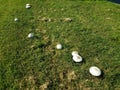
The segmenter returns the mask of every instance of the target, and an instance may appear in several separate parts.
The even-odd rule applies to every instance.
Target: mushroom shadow
[[[98,78],[103,79],[105,78],[105,74],[103,70],[101,70],[101,74],[102,75],[98,76]]]
[[[84,63],[85,65],[86,61],[85,58],[82,58],[82,63]]]
[[[79,66],[82,65],[86,63],[85,59],[83,57],[82,62],[78,62],[80,63],[73,61],[73,64],[71,65],[75,66]]]

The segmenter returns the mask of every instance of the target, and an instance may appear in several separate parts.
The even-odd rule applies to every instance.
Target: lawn
[[[90,0],[86,1],[74,0],[0,0],[0,90],[43,90],[47,89],[48,90],[120,90],[120,4],[119,4],[105,0],[100,1],[98,0]],[[89,72],[89,68],[92,66],[96,66],[100,68],[103,72],[101,77],[93,77]],[[72,59],[71,51],[78,51],[80,55],[84,58],[82,63],[75,63]],[[61,43],[63,47],[60,51],[56,49],[56,44]],[[34,33],[35,36],[32,39],[27,37],[29,33]],[[33,6],[29,9],[26,9],[25,6],[28,2]],[[15,22],[13,19],[17,17],[19,21]]]

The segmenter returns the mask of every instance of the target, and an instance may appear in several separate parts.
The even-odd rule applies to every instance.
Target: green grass
[[[93,90],[119,90],[120,88],[120,46],[120,5],[112,2],[106,1],[94,1],[64,0],[4,0],[0,0],[0,45],[0,90],[42,90],[46,86],[48,90]],[[93,76],[89,74],[89,67],[93,65],[98,66],[103,72],[103,76],[99,78]],[[72,61],[71,52],[76,49],[83,58],[84,58],[84,62],[80,63],[75,63]],[[56,50],[55,45],[60,42],[63,46],[63,50]],[[35,32],[35,37],[31,39],[28,39],[27,36],[31,32]],[[40,20],[44,17],[54,19],[50,22]],[[26,9],[25,6],[26,3],[30,3],[33,7],[30,9]],[[70,18],[73,20],[70,22],[65,22],[63,19],[65,18]],[[14,22],[15,17],[19,18],[19,22]]]

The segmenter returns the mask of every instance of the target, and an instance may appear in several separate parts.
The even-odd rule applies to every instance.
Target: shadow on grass
[[[97,78],[104,79],[105,78],[105,74],[103,70],[100,71],[102,72],[101,75]]]
[[[120,0],[109,0],[109,1],[120,4]]]
[[[82,62],[78,62],[80,63],[73,61],[72,64],[74,66],[78,66],[78,67],[86,63],[85,59],[83,57]]]

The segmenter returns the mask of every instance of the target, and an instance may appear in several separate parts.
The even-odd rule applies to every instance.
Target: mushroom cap
[[[78,55],[78,52],[76,51],[72,51],[72,56]]]
[[[14,21],[18,21],[18,18],[14,18]]]
[[[62,49],[62,45],[61,44],[57,44],[56,47],[58,49]]]
[[[30,4],[26,4],[26,6],[30,6]]]
[[[78,62],[82,62],[82,57],[81,56],[76,54],[76,55],[73,56],[73,61]]]
[[[29,33],[28,36],[28,38],[30,38],[34,37],[34,33]]]
[[[73,21],[72,20],[71,18],[64,18],[64,21],[69,22]]]
[[[30,5],[26,5],[27,10],[28,9],[32,7]]]
[[[94,76],[100,76],[101,75],[101,71],[98,67],[94,66],[91,66],[89,69],[90,74]]]

